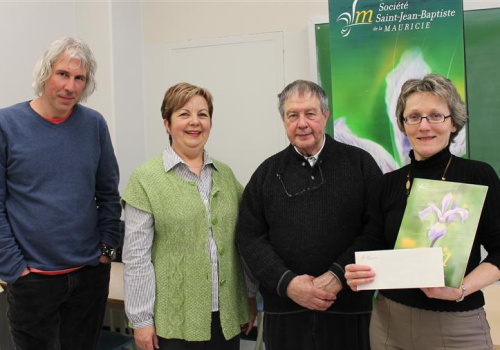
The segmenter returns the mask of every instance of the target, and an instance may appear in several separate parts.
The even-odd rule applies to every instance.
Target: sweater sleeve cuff
[[[337,263],[335,263],[331,266],[330,270],[338,279],[341,283],[342,283],[343,287],[348,287],[345,277],[345,270]]]
[[[2,278],[3,281],[8,284],[12,284],[16,282],[21,276],[24,270],[24,269],[28,267],[27,263],[23,260],[18,267],[18,268],[14,274],[8,275],[3,275]]]
[[[292,279],[296,277],[297,275],[288,269],[281,277],[277,287],[277,292],[280,297],[284,297],[288,298],[287,293],[287,288]]]

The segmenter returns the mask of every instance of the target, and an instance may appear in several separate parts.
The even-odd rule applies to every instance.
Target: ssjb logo
[[[345,22],[345,24],[340,31],[342,36],[346,37],[350,34],[351,30],[354,26],[363,25],[371,25],[373,22],[373,10],[362,10],[360,11],[356,10],[356,5],[357,7],[358,0],[354,0],[352,6],[352,13],[346,12],[342,13],[337,17],[337,22]]]

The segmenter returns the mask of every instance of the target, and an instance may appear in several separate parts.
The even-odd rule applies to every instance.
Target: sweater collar
[[[334,141],[330,135],[326,134],[324,136],[324,143],[321,149],[317,154],[312,157],[315,157],[317,161],[318,160],[323,160],[325,156],[328,152],[325,152],[330,146],[331,148]],[[287,148],[285,154],[285,158],[292,157],[290,158],[295,159],[301,161],[308,158],[299,153],[291,143]]]
[[[449,146],[441,151],[427,159],[426,160],[418,161],[415,158],[414,152],[415,151],[411,150],[409,155],[411,162],[411,168],[421,171],[426,170],[432,171],[436,170],[442,170],[449,160],[451,155],[450,151]]]
[[[322,145],[319,151],[315,154],[310,156],[306,156],[301,153],[295,145],[294,147],[295,151],[306,160],[308,161],[311,166],[311,168],[315,164],[319,157],[319,155],[323,149],[325,145],[325,141],[326,137],[324,133],[323,138]]]

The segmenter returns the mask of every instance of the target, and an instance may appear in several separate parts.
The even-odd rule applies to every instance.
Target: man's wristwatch
[[[461,289],[462,293],[460,298],[456,300],[456,302],[460,302],[464,300],[466,291],[466,288],[463,283],[461,286]]]
[[[116,257],[116,251],[115,249],[108,246],[101,245],[101,256],[104,256],[112,260],[114,260]]]

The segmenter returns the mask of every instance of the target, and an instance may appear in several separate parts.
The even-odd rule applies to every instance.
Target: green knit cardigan
[[[152,214],[154,218],[154,237],[152,251],[152,260],[155,272],[156,284],[154,319],[157,334],[161,337],[183,339],[189,341],[205,341],[210,340],[212,287],[211,266],[208,244],[208,218],[205,206],[198,192],[196,183],[182,179],[173,171],[165,172],[162,157],[158,156],[150,160],[138,168],[132,175],[122,200],[141,210]],[[249,321],[249,315],[245,283],[240,258],[236,250],[234,239],[235,227],[243,188],[238,182],[230,168],[223,163],[214,160],[216,167],[212,172],[212,189],[210,195],[210,208],[213,233],[218,248],[219,274],[219,310],[222,329],[226,340],[240,334],[240,325]]]

